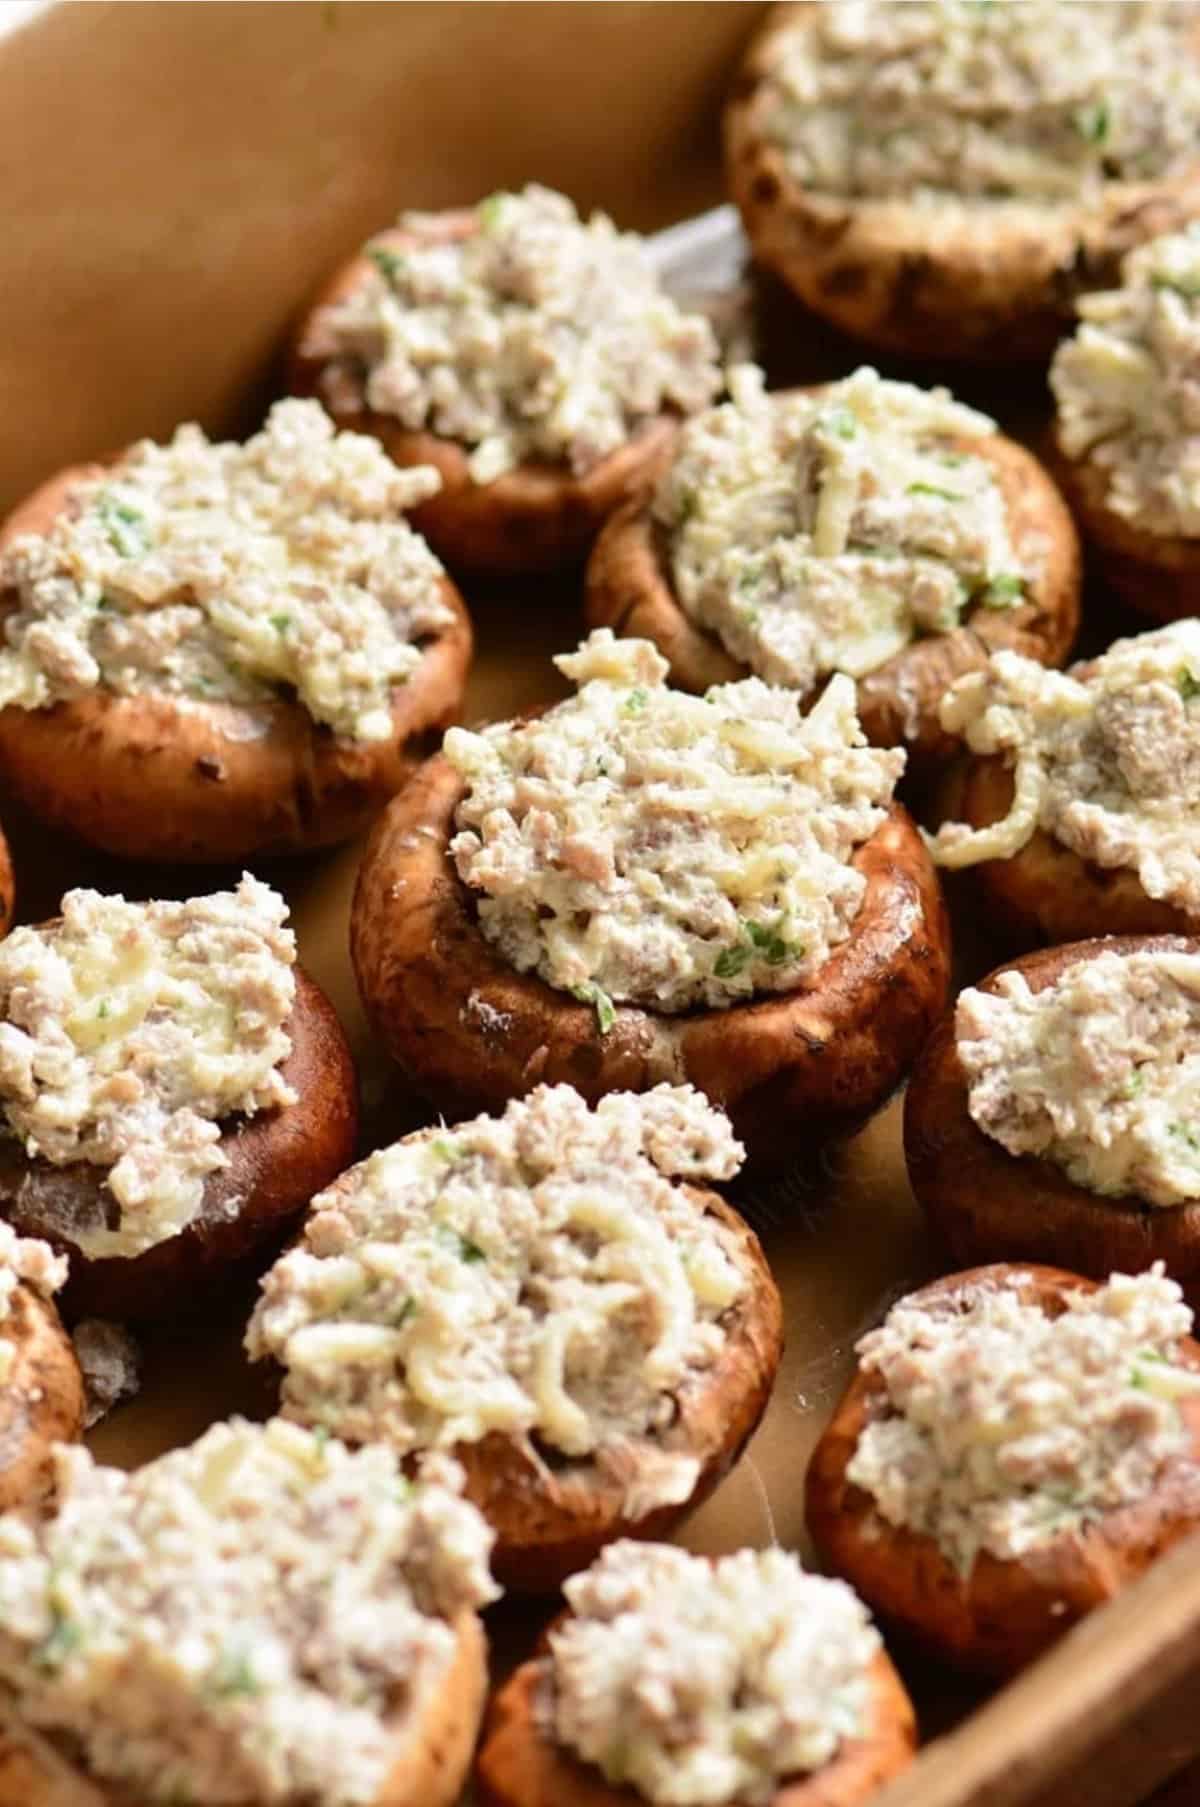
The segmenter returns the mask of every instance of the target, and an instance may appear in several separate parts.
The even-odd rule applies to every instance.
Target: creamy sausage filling
[[[1018,854],[1039,828],[1087,861],[1105,868],[1127,867],[1135,872],[1145,893],[1191,913],[1200,910],[1200,621],[1187,620],[1115,643],[1080,675],[1055,672],[1008,651],[994,654],[986,671],[961,678],[941,703],[941,724],[977,754],[1002,756],[1013,769],[1014,799],[1005,818],[979,830],[958,822],[944,823],[930,844],[937,862],[955,868]]]
[[[397,232],[366,246],[375,270],[344,299],[317,312],[301,350],[308,356],[330,360],[322,382],[326,398],[335,408],[363,406],[471,448],[470,472],[483,485],[523,462],[562,464],[580,476],[626,443],[639,427],[666,411],[690,412],[709,403],[721,387],[718,344],[706,318],[683,312],[663,291],[640,236],[619,231],[601,213],[581,221],[569,199],[535,184],[518,193],[498,193],[479,205],[467,236],[449,241],[441,215],[403,214]]]
[[[837,675],[806,716],[797,694],[752,678],[692,697],[666,687],[667,663],[648,641],[614,639],[609,630],[596,630],[577,652],[554,661],[579,687],[577,695],[537,718],[446,734],[444,754],[466,780],[450,850],[462,881],[477,893],[480,930],[512,966],[594,1005],[601,1034],[612,1025],[614,1000],[663,1011],[731,1004],[760,991],[789,991],[810,982],[832,950],[847,938],[867,887],[851,856],[880,826],[905,759],[903,751],[868,748],[858,722],[852,680]]]
[[[1073,459],[1087,459],[1106,474],[1108,507],[1138,528],[1159,535],[1200,536],[1200,264],[1200,230],[1194,229],[1155,240],[1124,259],[1121,288],[1083,297],[1076,306],[1081,322],[1074,336],[1060,344],[1049,375],[1058,407],[1057,432],[1062,450]]]
[[[743,1158],[725,1117],[690,1087],[661,1086],[644,1095],[611,1094],[592,1109],[569,1087],[559,1085],[448,1130],[423,1131],[375,1154],[315,1200],[300,1241],[268,1274],[245,1341],[253,1359],[272,1357],[283,1366],[282,1411],[356,1443],[382,1438],[404,1451],[476,1442],[492,1432],[518,1438],[537,1461],[536,1445],[594,1464],[622,1489],[631,1516],[691,1497],[701,1466],[678,1419],[679,1392],[700,1385],[727,1343],[727,1317],[746,1287],[737,1242],[675,1178],[731,1177]]]
[[[0,1675],[21,1720],[71,1751],[99,1779],[126,1784],[148,1802],[366,1807],[375,1801],[423,1696],[436,1689],[455,1652],[454,1618],[494,1597],[487,1564],[491,1536],[479,1514],[457,1495],[461,1477],[453,1464],[433,1459],[416,1482],[405,1481],[394,1453],[381,1446],[354,1453],[278,1420],[259,1427],[236,1419],[131,1474],[96,1465],[82,1448],[57,1447],[57,1510],[37,1525],[14,1512],[0,1519]]]
[[[917,635],[952,631],[968,607],[1009,608],[1022,601],[1030,571],[1012,543],[1005,500],[992,467],[973,445],[996,428],[987,417],[954,402],[947,393],[884,380],[868,367],[818,391],[767,396],[759,370],[745,366],[731,375],[732,401],[690,420],[656,496],[655,515],[669,536],[671,571],[677,596],[688,615],[720,638],[728,651],[769,682],[807,690],[834,670],[861,677],[903,650]]]
[[[1098,1292],[1071,1291],[1059,1316],[1023,1299],[1013,1284],[977,1283],[934,1302],[903,1301],[858,1346],[861,1368],[882,1382],[885,1411],[867,1422],[846,1472],[849,1481],[869,1494],[883,1519],[931,1538],[961,1573],[968,1574],[980,1552],[1011,1561],[1149,1496],[1169,1472],[1185,1468],[1196,1478],[1192,1435],[1179,1404],[1200,1392],[1200,1371],[1179,1364],[1179,1341],[1192,1331],[1192,1314],[1160,1264],[1138,1277],[1115,1275]]]
[[[220,1142],[222,1121],[291,1104],[297,1097],[278,1070],[292,1049],[287,1026],[295,998],[295,941],[282,897],[246,875],[236,890],[178,902],[135,903],[83,889],[65,894],[60,920],[43,928],[20,927],[0,944],[0,1101],[7,1133],[21,1140],[28,1154],[61,1166],[82,1161],[101,1168],[117,1221],[96,1220],[71,1227],[71,1240],[89,1257],[134,1256],[182,1230],[202,1209],[206,1177],[229,1164]]]
[[[255,705],[292,695],[314,720],[350,740],[373,742],[392,735],[391,691],[411,678],[422,661],[420,641],[444,629],[452,619],[442,597],[443,568],[400,514],[439,487],[433,470],[401,471],[368,436],[337,432],[318,403],[292,400],[275,405],[263,430],[246,443],[210,443],[197,425],[181,427],[167,446],[142,440],[103,475],[76,484],[46,534],[19,535],[0,556],[0,592],[12,594],[0,649],[0,705],[35,710],[104,690],[123,696],[167,697],[184,707],[221,703]]]
[[[929,205],[955,197],[994,207],[1003,203],[1068,204],[1095,199],[1105,181],[1148,181],[1172,171],[1194,155],[1200,117],[1194,48],[1195,7],[1161,0],[1071,0],[1022,0],[1021,5],[975,0],[837,0],[809,10],[778,48],[769,76],[768,133],[780,145],[795,177],[808,188],[832,194]]]
[[[49,1245],[39,1239],[19,1237],[8,1223],[0,1219],[0,1386],[8,1382],[16,1365],[18,1350],[12,1339],[4,1334],[4,1324],[12,1315],[14,1297],[23,1284],[42,1299],[49,1299],[62,1287],[67,1277],[68,1265],[65,1257],[55,1255]]]
[[[994,992],[970,988],[960,993],[956,1013],[957,1051],[968,1080],[970,1116],[1011,1154],[1042,1157],[1060,1166],[1075,1183],[1101,1195],[1133,1195],[1152,1206],[1171,1207],[1200,1197],[1200,956],[1175,949],[1122,956],[1110,951],[1073,963],[1050,984],[1034,993],[1020,971],[1001,973]]]
[[[629,1785],[646,1800],[668,1807],[725,1807],[726,1802],[768,1803],[783,1779],[819,1771],[835,1757],[843,1741],[864,1735],[868,1721],[872,1667],[882,1643],[862,1604],[845,1583],[805,1573],[795,1556],[778,1549],[740,1551],[711,1562],[672,1546],[622,1541],[608,1547],[590,1568],[565,1583],[570,1614],[550,1635],[549,1655],[542,1660],[540,1709],[548,1735],[599,1770],[613,1786]]]

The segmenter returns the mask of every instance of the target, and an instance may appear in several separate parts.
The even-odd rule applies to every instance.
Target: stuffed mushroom
[[[418,1133],[374,1154],[314,1201],[300,1238],[265,1277],[246,1341],[251,1357],[274,1360],[282,1370],[281,1413],[355,1444],[386,1441],[407,1456],[430,1449],[450,1450],[465,1470],[467,1491],[497,1532],[493,1571],[507,1587],[553,1589],[614,1537],[662,1535],[712,1490],[740,1452],[766,1407],[782,1347],[781,1300],[754,1235],[703,1181],[733,1175],[742,1153],[722,1115],[690,1088],[662,1086],[644,1095],[610,1094],[592,1110],[571,1088],[559,1085],[510,1104],[502,1115]]]
[[[847,331],[894,354],[1003,363],[1048,359],[1078,292],[1110,284],[1123,252],[1200,214],[1200,28],[1194,6],[1146,0],[1123,4],[1027,0],[1019,6],[960,0],[837,0],[778,7],[753,47],[726,112],[727,176],[758,262],[777,273],[809,307]]]
[[[1080,563],[1076,535],[1066,508],[1037,461],[978,413],[955,402],[947,392],[883,380],[869,368],[821,388],[767,395],[753,366],[732,373],[732,400],[687,422],[655,494],[625,507],[603,530],[587,569],[589,621],[652,639],[670,662],[675,683],[696,691],[752,673],[808,696],[835,670],[857,679],[858,713],[871,743],[904,746],[925,766],[947,757],[955,745],[939,726],[937,708],[949,684],[1003,647],[1050,665],[1061,663],[1074,639],[1079,613]]]
[[[0,1572],[6,1606],[0,1636],[0,1690],[7,1713],[0,1765],[0,1807],[79,1799],[104,1807],[186,1801],[213,1807],[452,1807],[469,1764],[486,1692],[486,1646],[477,1608],[496,1595],[487,1568],[489,1534],[480,1516],[460,1497],[454,1467],[431,1462],[415,1481],[406,1481],[386,1448],[352,1452],[277,1420],[261,1427],[234,1420],[131,1474],[95,1465],[85,1450],[58,1449],[55,1512],[35,1522],[12,1512],[0,1518]]]
[[[1057,351],[1049,376],[1058,407],[1053,432],[1054,467],[1104,576],[1132,608],[1163,620],[1200,613],[1200,456],[1196,431],[1200,417],[1193,376],[1200,347],[1200,226],[1158,239],[1125,258],[1119,288],[1081,299],[1077,331]]]
[[[52,1485],[54,1446],[79,1439],[85,1424],[85,1392],[79,1361],[55,1308],[54,1297],[65,1281],[68,1263],[43,1241],[18,1237],[8,1224],[0,1222],[0,1512],[42,1501]]]
[[[986,670],[960,680],[940,707],[941,726],[964,742],[968,756],[949,780],[941,800],[942,825],[930,843],[935,862],[946,868],[972,868],[990,926],[1002,939],[1022,946],[1078,940],[1097,934],[1197,933],[1200,923],[1200,620],[1187,620],[1114,643],[1102,656],[1061,673],[1047,670],[1020,655],[1003,651],[993,656]]]
[[[1140,1575],[1163,1550],[1200,1527],[1200,1346],[1191,1338],[1192,1314],[1160,1267],[1137,1277],[1114,1275],[1105,1285],[1053,1268],[998,1265],[951,1275],[905,1298],[859,1344],[859,1369],[812,1457],[807,1480],[808,1527],[824,1559],[884,1618],[960,1666],[1005,1675],[1032,1661],[1082,1617]]]
[[[571,1578],[565,1589],[569,1610],[551,1627],[539,1657],[519,1668],[493,1700],[475,1775],[480,1807],[657,1807],[855,1807],[910,1762],[916,1740],[912,1706],[863,1605],[843,1583],[803,1572],[796,1557],[779,1549],[741,1551],[709,1561],[673,1546],[623,1543],[610,1546],[590,1569]]]
[[[572,1083],[585,1098],[688,1081],[727,1112],[752,1161],[781,1163],[815,1140],[855,1128],[894,1088],[938,1016],[947,991],[948,937],[941,892],[915,827],[891,797],[905,754],[865,747],[849,678],[837,676],[806,716],[796,694],[752,678],[693,697],[665,686],[667,663],[650,643],[595,630],[579,651],[556,661],[579,693],[537,717],[447,735],[443,756],[428,763],[379,824],[363,861],[352,912],[350,946],[364,1004],[383,1041],[418,1089],[455,1114],[496,1107],[542,1083]]]
[[[292,401],[275,406],[264,429],[245,444],[210,443],[198,427],[182,427],[166,446],[143,441],[110,464],[69,469],[34,493],[0,532],[0,776],[32,812],[99,848],[133,859],[216,862],[331,845],[356,833],[398,788],[439,730],[456,717],[471,651],[471,628],[456,590],[402,512],[438,485],[433,470],[400,472],[370,438],[337,432],[317,403]]]
[[[397,227],[374,238],[332,281],[300,328],[293,359],[292,388],[319,397],[340,424],[374,434],[399,465],[433,465],[442,476],[441,490],[416,510],[413,519],[454,569],[522,573],[553,568],[580,560],[607,514],[652,478],[668,451],[678,418],[708,404],[721,387],[718,344],[705,316],[680,310],[663,291],[641,241],[598,213],[583,221],[567,198],[534,184],[519,193],[497,193],[469,212],[403,215]]]
[[[0,943],[0,1214],[22,1234],[42,1237],[71,1258],[63,1308],[72,1316],[151,1319],[206,1305],[275,1253],[292,1221],[351,1158],[356,1131],[356,1086],[349,1051],[332,1007],[295,963],[295,942],[282,898],[249,876],[235,890],[177,902],[140,904],[82,889],[67,893],[59,920],[20,929]]]
[[[906,1096],[905,1148],[913,1190],[959,1264],[1007,1259],[1045,1260],[1101,1279],[1114,1269],[1137,1271],[1160,1259],[1192,1300],[1200,1299],[1200,1138],[1194,1125],[1200,1089],[1200,942],[1174,938],[1111,938],[1046,949],[1024,957],[964,991],[917,1061]]]

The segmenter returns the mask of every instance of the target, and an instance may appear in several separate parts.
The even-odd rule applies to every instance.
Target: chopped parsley
[[[134,558],[143,554],[149,546],[150,536],[145,518],[139,511],[109,492],[102,492],[95,502],[95,509],[113,547],[124,558]]]
[[[281,635],[285,634],[292,625],[292,617],[287,613],[273,615],[269,618],[271,626]]]
[[[1092,145],[1102,145],[1108,140],[1111,122],[1110,108],[1107,101],[1101,100],[1093,105],[1079,108],[1074,115],[1074,125],[1081,138]]]
[[[713,971],[718,978],[736,977],[756,955],[761,955],[769,966],[779,966],[792,959],[800,959],[805,951],[803,945],[789,943],[779,934],[780,917],[773,925],[750,921],[742,923],[742,940],[733,946],[723,949],[715,961]]]
[[[394,285],[398,284],[405,271],[407,260],[405,256],[384,245],[373,245],[368,248],[367,255],[387,282]]]
[[[827,432],[844,440],[851,440],[857,435],[858,424],[852,412],[845,408],[835,408],[822,417],[821,423]]]
[[[410,1297],[404,1300],[392,1322],[392,1327],[399,1329],[403,1327],[414,1314],[417,1308],[415,1300]],[[484,1259],[482,1251],[478,1251],[478,1259]],[[473,1249],[475,1244],[470,1245]]]
[[[497,228],[502,218],[505,204],[509,197],[504,191],[498,191],[487,197],[478,204],[476,212],[480,226],[484,231],[491,232]]]
[[[486,1253],[480,1246],[448,1224],[437,1224],[436,1231],[439,1239],[464,1262],[470,1264],[486,1261]],[[403,1312],[399,1322],[405,1321]],[[411,1299],[407,1304],[412,1305]]]
[[[77,1623],[62,1612],[58,1605],[51,1605],[52,1629],[32,1653],[32,1660],[37,1667],[56,1671],[83,1642],[83,1631]]]
[[[1157,290],[1169,290],[1188,300],[1200,298],[1200,279],[1174,278],[1156,273],[1151,279],[1151,287]]]
[[[1023,597],[1025,586],[1023,577],[1015,573],[999,573],[988,581],[982,592],[981,599],[985,607],[998,608],[1011,606]]]
[[[625,699],[622,705],[622,715],[632,715],[640,713],[645,708],[648,698],[648,692],[643,688],[638,687],[632,690]]]
[[[449,1163],[457,1159],[461,1152],[461,1145],[453,1140],[443,1137],[433,1137],[430,1143],[431,1152],[439,1159]]]
[[[679,525],[686,524],[696,513],[699,507],[699,499],[697,493],[689,490],[682,493],[678,500],[676,512]]]
[[[752,958],[754,950],[750,944],[743,942],[723,949],[717,956],[713,970],[716,977],[724,979],[735,977],[742,971]]]
[[[906,494],[915,495],[926,495],[954,503],[959,503],[966,499],[961,493],[953,492],[926,482],[916,482],[907,486]]]
[[[594,1008],[597,1022],[601,1036],[606,1034],[613,1028],[616,1018],[615,1008],[611,999],[600,987],[591,982],[571,988],[571,995],[582,1003],[591,1004]]]
[[[1184,1144],[1188,1151],[1194,1155],[1200,1155],[1200,1133],[1189,1124],[1182,1122],[1177,1122],[1169,1125],[1169,1133]]]
[[[97,1007],[95,1015],[98,1019],[103,1020],[109,1016],[110,1007],[107,999],[101,999]]]
[[[218,1698],[257,1695],[260,1691],[260,1684],[254,1672],[249,1654],[244,1646],[230,1645],[223,1650],[213,1671],[209,1684],[211,1693]]]
[[[1183,667],[1178,675],[1177,682],[1180,693],[1185,702],[1189,702],[1200,694],[1200,679],[1187,667]]]

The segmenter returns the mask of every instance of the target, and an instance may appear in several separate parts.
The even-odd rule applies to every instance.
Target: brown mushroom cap
[[[1114,1271],[1140,1272],[1161,1259],[1195,1306],[1200,1306],[1200,1199],[1168,1207],[1153,1207],[1134,1196],[1106,1197],[1074,1183],[1055,1162],[1031,1155],[1015,1156],[979,1127],[969,1113],[967,1079],[957,1049],[953,1009],[933,1032],[912,1073],[905,1101],[905,1150],[912,1189],[956,1263],[969,1264],[1012,1260],[1048,1262],[1103,1281]],[[1200,942],[1164,936],[1094,939],[1035,952],[997,969],[980,982],[980,989],[995,993],[1002,972],[1020,971],[1033,992],[1039,992],[1075,964],[1108,952],[1119,956],[1162,951],[1200,953]]]
[[[455,1447],[454,1455],[466,1473],[465,1495],[478,1507],[496,1532],[491,1569],[502,1588],[522,1592],[549,1592],[592,1561],[604,1545],[619,1537],[655,1538],[664,1535],[708,1497],[735,1462],[765,1412],[783,1349],[782,1303],[756,1235],[716,1193],[690,1186],[687,1190],[727,1232],[724,1245],[744,1279],[744,1291],[725,1316],[726,1342],[711,1365],[690,1375],[677,1393],[677,1419],[663,1439],[651,1439],[655,1446],[696,1456],[701,1467],[694,1490],[685,1501],[660,1506],[635,1518],[625,1513],[625,1488],[614,1475],[591,1461],[567,1459],[544,1446],[536,1458],[523,1439],[495,1432]]]
[[[887,1412],[886,1388],[877,1371],[859,1372],[850,1384],[812,1456],[805,1486],[809,1532],[830,1569],[848,1579],[875,1611],[957,1665],[991,1674],[1010,1674],[1034,1659],[1083,1617],[1145,1571],[1161,1552],[1200,1526],[1200,1398],[1183,1400],[1181,1406],[1192,1441],[1187,1458],[1168,1470],[1150,1496],[1007,1561],[981,1551],[966,1577],[958,1572],[932,1537],[887,1522],[871,1496],[847,1481],[847,1470],[867,1422]],[[1022,1297],[1058,1314],[1066,1293],[1097,1290],[1097,1283],[1054,1268],[996,1265],[947,1276],[909,1296],[911,1302],[952,1305],[965,1288],[1012,1281]],[[1180,1343],[1180,1365],[1200,1369],[1200,1344],[1188,1337]]]
[[[80,1161],[61,1166],[27,1155],[15,1137],[0,1138],[0,1213],[23,1236],[41,1237],[70,1258],[70,1274],[61,1296],[64,1315],[71,1319],[92,1316],[141,1321],[156,1320],[207,1307],[265,1265],[304,1206],[345,1167],[353,1155],[357,1128],[356,1080],[349,1049],[334,1009],[313,981],[297,967],[295,1004],[286,1026],[293,1048],[278,1070],[299,1095],[296,1103],[226,1123],[219,1142],[230,1163],[207,1177],[201,1211],[182,1231],[134,1256],[88,1259],[71,1239],[80,1223],[102,1224],[114,1206],[105,1186],[106,1168]]]
[[[1041,566],[1025,600],[1014,607],[990,608],[977,601],[955,631],[921,637],[857,681],[858,713],[869,742],[877,746],[908,745],[911,760],[928,766],[944,761],[956,751],[958,743],[939,726],[938,707],[951,683],[966,673],[984,668],[992,652],[1006,648],[1047,665],[1059,665],[1069,652],[1078,628],[1081,563],[1078,539],[1068,511],[1042,466],[1027,449],[999,434],[981,440],[957,439],[957,446],[990,462],[1005,502],[1015,551]],[[670,663],[672,683],[700,694],[712,685],[749,677],[750,669],[727,653],[718,636],[691,620],[678,599],[671,572],[668,536],[652,516],[649,496],[623,508],[601,532],[587,569],[585,599],[588,625],[652,640]]]
[[[340,427],[375,436],[398,466],[433,465],[443,478],[440,492],[414,509],[410,518],[450,567],[469,572],[522,575],[556,569],[581,559],[605,519],[625,500],[653,482],[668,456],[676,431],[676,417],[666,414],[637,428],[626,444],[577,477],[566,465],[526,462],[485,484],[476,483],[469,474],[469,450],[455,441],[404,427],[396,418],[368,408],[349,406],[325,392],[326,361],[304,350],[316,311],[342,300],[375,273],[370,260],[360,252],[332,277],[298,327],[290,359],[289,388],[293,394],[318,397]],[[465,239],[475,227],[475,210],[459,210],[443,215],[443,236],[449,243]],[[401,251],[412,246],[413,236],[394,228],[375,235],[372,244]]]
[[[82,1434],[85,1408],[84,1384],[75,1352],[52,1301],[44,1299],[30,1285],[21,1282],[13,1292],[8,1316],[0,1325],[0,1338],[15,1345],[15,1360],[0,1392],[0,1512],[44,1498],[52,1483],[51,1451],[55,1443],[76,1441]]]
[[[10,852],[7,839],[0,828],[0,936],[6,934],[12,925],[15,897],[15,884]]]
[[[1090,457],[1070,458],[1062,449],[1055,433],[1046,439],[1048,464],[1076,519],[1100,574],[1128,606],[1163,623],[1200,614],[1200,538],[1152,533],[1116,511],[1109,504],[1110,472]]]
[[[1165,901],[1148,898],[1134,869],[1125,866],[1103,867],[1085,860],[1045,831],[1038,828],[1022,848],[1006,859],[988,860],[966,869],[988,921],[1005,946],[1020,950],[1037,944],[1080,941],[1095,934],[1120,935],[1200,934],[1200,920]],[[975,830],[1002,820],[1009,813],[1014,791],[1013,773],[1002,755],[972,757],[951,776],[943,792],[938,814],[944,820],[963,821]]]
[[[621,1003],[610,1031],[600,1034],[594,1010],[532,975],[514,970],[482,935],[470,894],[455,872],[447,849],[465,782],[442,755],[426,763],[377,824],[360,868],[351,917],[351,955],[365,1008],[381,1040],[416,1089],[455,1117],[498,1108],[542,1083],[571,1083],[590,1103],[613,1090],[646,1091],[660,1082],[692,1083],[727,1113],[754,1162],[777,1165],[818,1139],[848,1133],[879,1107],[902,1077],[944,1005],[948,988],[949,928],[937,878],[915,825],[897,804],[850,862],[868,882],[850,937],[833,950],[810,989],[725,1007],[666,1016]]]
[[[610,1785],[598,1768],[576,1757],[546,1734],[538,1706],[540,1663],[533,1660],[522,1665],[492,1699],[476,1770],[476,1798],[482,1807],[646,1807],[645,1796],[631,1787]],[[781,1783],[770,1798],[769,1807],[856,1807],[911,1761],[917,1738],[912,1704],[888,1656],[881,1650],[871,1664],[867,1730],[861,1738],[843,1741],[829,1764],[809,1775]]]
[[[475,1614],[463,1614],[456,1623],[457,1643],[447,1670],[426,1678],[424,1693],[408,1703],[396,1721],[396,1759],[370,1807],[452,1807],[458,1800],[471,1760],[487,1693],[487,1650],[482,1624]],[[48,1739],[19,1725],[9,1712],[0,1724],[0,1807],[147,1807],[145,1795],[123,1784],[97,1780],[66,1759]],[[257,1802],[245,1802],[242,1807],[261,1807]]]
[[[776,273],[815,312],[869,343],[901,355],[1003,365],[1048,359],[1071,318],[1074,299],[1082,291],[1113,285],[1124,253],[1155,235],[1179,230],[1200,213],[1200,158],[1155,181],[1106,181],[1099,200],[1074,207],[1031,204],[1016,208],[949,197],[936,206],[921,206],[908,200],[859,198],[807,190],[794,175],[770,130],[770,77],[789,34],[812,29],[818,9],[813,0],[776,7],[748,55],[725,115],[726,176],[758,262]]]
[[[0,774],[31,812],[98,848],[126,858],[192,862],[231,862],[259,854],[279,854],[337,844],[363,829],[458,714],[472,649],[471,623],[456,588],[443,576],[441,598],[453,619],[426,643],[421,664],[392,693],[392,736],[381,742],[337,738],[296,702],[273,700],[251,705],[184,700],[151,693],[123,695],[101,687],[44,709],[0,708]],[[101,474],[103,465],[69,467],[34,492],[0,528],[0,551],[19,533],[44,533],[66,504],[72,486]],[[0,593],[0,621],[18,605],[14,593]]]

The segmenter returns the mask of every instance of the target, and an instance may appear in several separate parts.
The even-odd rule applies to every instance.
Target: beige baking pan
[[[689,219],[719,199],[716,122],[721,92],[760,8],[722,5],[67,4],[9,8],[0,0],[0,160],[7,223],[0,296],[0,506],[7,506],[53,468],[195,417],[216,431],[253,424],[273,381],[274,359],[290,319],[328,269],[403,205],[441,206],[537,176],[646,230]],[[917,1699],[927,1745],[912,1770],[878,1797],[882,1807],[1133,1807],[1173,1775],[1154,1807],[1200,1804],[1200,1683],[1200,1547],[1184,1546],[1018,1681],[986,1702],[976,1686],[898,1654]],[[801,1488],[808,1454],[851,1367],[853,1342],[897,1294],[938,1270],[905,1180],[894,1102],[848,1148],[749,1202],[785,1296],[789,1347],[770,1410],[746,1457],[684,1533],[689,1546],[711,1552],[772,1539],[805,1550]],[[144,1392],[92,1435],[98,1457],[130,1466],[198,1433],[216,1416],[264,1404],[240,1357],[237,1313],[225,1324],[148,1341]],[[304,961],[338,1006],[361,1067],[369,1139],[389,1140],[422,1119],[370,1045],[349,969],[345,928],[359,849],[264,872],[290,896]],[[468,591],[480,644],[467,715],[501,715],[558,693],[548,657],[577,639],[580,603],[570,584]],[[133,895],[183,893],[186,876],[98,861],[22,820],[0,803],[15,855],[22,919],[49,915],[64,887],[82,881]],[[740,245],[727,213],[665,232],[659,250],[679,287],[726,297],[739,279]],[[778,380],[838,374],[855,361],[847,348],[767,295],[758,316]],[[500,1606],[491,1627],[501,1665],[524,1653],[541,1627],[535,1606]],[[1022,392],[970,392],[1017,431],[1036,425],[1037,386]],[[964,970],[983,970],[989,950],[965,948]]]

